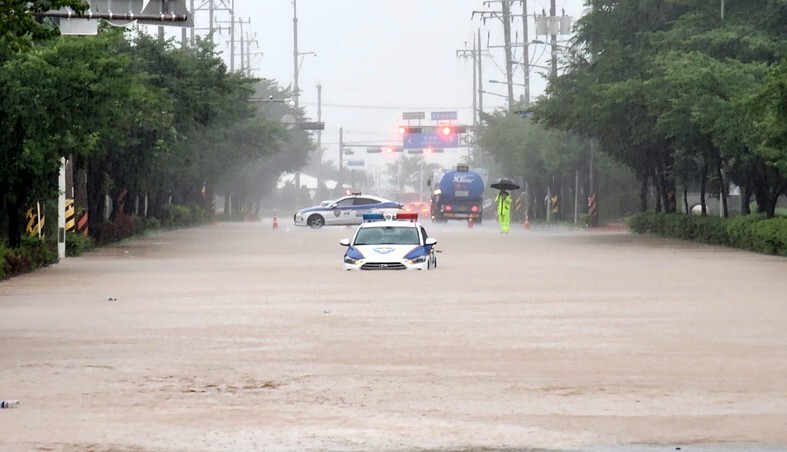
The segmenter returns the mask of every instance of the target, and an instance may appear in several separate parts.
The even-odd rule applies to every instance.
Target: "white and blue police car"
[[[357,229],[353,237],[342,239],[339,244],[348,247],[343,260],[345,270],[429,270],[437,267],[436,247],[437,239],[428,236],[424,227],[417,222],[418,214],[400,212],[395,214],[387,213],[372,213],[363,215],[364,221]]]
[[[323,205],[306,208],[295,213],[293,218],[296,226],[308,226],[315,229],[328,225],[357,225],[363,223],[363,214],[375,212],[395,212],[402,207],[400,203],[381,198],[376,196],[353,194],[338,199]]]

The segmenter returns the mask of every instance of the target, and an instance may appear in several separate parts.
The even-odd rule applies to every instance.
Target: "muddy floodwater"
[[[513,225],[510,234],[499,234],[491,221],[480,225],[424,223],[430,235],[438,239],[438,269],[426,272],[343,272],[341,239],[354,231],[343,227],[297,228],[285,219],[273,230],[270,219],[256,223],[221,223],[193,229],[161,232],[72,258],[34,273],[0,282],[0,400],[20,400],[19,408],[0,410],[0,451],[151,451],[452,450],[644,451],[787,450],[787,259],[609,231],[598,232]]]

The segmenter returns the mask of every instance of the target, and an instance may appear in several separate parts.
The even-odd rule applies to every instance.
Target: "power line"
[[[358,109],[379,110],[402,111],[419,110],[468,110],[472,108],[471,106],[458,107],[454,106],[430,106],[426,107],[422,106],[393,106],[371,105],[347,104],[338,104],[322,103],[323,108],[326,106],[340,108]],[[302,102],[301,104],[314,106],[318,103]]]

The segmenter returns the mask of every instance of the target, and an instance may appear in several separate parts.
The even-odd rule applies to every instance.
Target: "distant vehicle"
[[[415,202],[405,203],[402,209],[405,212],[410,212],[417,213],[421,217],[426,218],[430,218],[430,207],[428,203],[415,201]]]
[[[482,176],[472,171],[466,165],[459,165],[455,171],[449,171],[441,175],[435,174],[427,183],[432,189],[430,212],[432,221],[437,222],[444,222],[452,219],[468,221],[471,217],[475,223],[482,224],[484,183]]]
[[[429,270],[437,267],[436,251],[434,247],[437,242],[435,238],[429,237],[424,227],[417,222],[418,214],[401,212],[397,214],[365,214],[366,221],[358,227],[353,237],[342,239],[339,244],[348,247],[344,257],[344,270]]]
[[[348,195],[324,205],[316,206],[303,209],[297,212],[293,218],[296,226],[308,226],[315,229],[328,225],[357,225],[363,222],[363,214],[371,212],[383,212],[387,211],[394,212],[401,208],[401,204],[379,197],[367,195]]]

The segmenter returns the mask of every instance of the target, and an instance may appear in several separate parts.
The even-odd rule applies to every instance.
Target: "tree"
[[[747,99],[760,86],[767,67],[776,63],[787,50],[787,33],[783,26],[787,16],[787,4],[782,0],[763,0],[729,5],[723,22],[719,19],[717,6],[701,0],[675,0],[671,2],[594,0],[592,11],[578,21],[576,46],[584,50],[568,57],[566,72],[550,82],[547,97],[539,101],[535,109],[536,118],[549,126],[574,131],[586,137],[597,137],[605,151],[634,170],[645,188],[651,180],[659,193],[657,210],[675,211],[675,182],[680,177],[685,184],[697,181],[703,188],[709,180],[714,180],[718,191],[724,195],[728,178],[756,194],[761,211],[773,210],[765,193],[778,193],[781,177],[759,157],[760,151],[751,147],[753,127],[745,122]]]
[[[83,12],[89,8],[88,3],[82,0],[6,0],[0,3],[0,53],[0,62],[4,62],[14,54],[30,50],[35,43],[53,39],[60,35],[59,30],[49,22],[37,20],[36,13],[68,7],[79,13]]]
[[[9,244],[13,248],[19,245],[21,238],[21,209],[31,198],[51,191],[51,186],[41,182],[59,168],[59,160],[51,154],[51,147],[40,148],[26,143],[27,139],[42,133],[42,126],[46,126],[52,119],[46,115],[47,102],[55,94],[53,85],[46,79],[49,69],[46,63],[34,56],[28,57],[23,53],[31,50],[35,44],[56,38],[60,30],[36,21],[34,13],[68,6],[77,11],[84,11],[88,5],[80,0],[58,0],[29,2],[20,0],[10,0],[0,3],[0,85],[0,122],[5,125],[0,133],[0,150],[4,164],[0,172],[0,195],[7,220]]]
[[[441,166],[436,163],[427,161],[423,154],[411,154],[409,155],[400,155],[394,162],[386,163],[386,171],[389,183],[395,186],[398,190],[403,191],[409,187],[416,191],[423,190],[427,180],[433,171],[439,170]]]

